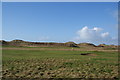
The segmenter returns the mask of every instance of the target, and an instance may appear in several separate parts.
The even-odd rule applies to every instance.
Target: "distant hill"
[[[73,42],[61,43],[47,42],[30,42],[21,40],[17,40],[7,41],[2,40],[0,41],[3,46],[21,46],[34,47],[78,47],[76,43]]]
[[[81,43],[77,44],[79,47],[97,47],[97,46],[91,43]]]
[[[104,47],[106,49],[113,49],[118,47],[119,46],[113,45],[111,45],[101,44],[97,46],[91,43],[81,43],[77,44],[73,42],[60,43],[48,42],[32,42],[20,40],[14,40],[10,41],[0,40],[0,44],[3,46],[13,46],[26,47],[84,47],[88,48],[86,47],[93,48],[102,47],[100,48]]]

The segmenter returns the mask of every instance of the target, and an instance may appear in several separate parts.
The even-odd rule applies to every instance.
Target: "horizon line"
[[[2,39],[2,40],[0,38],[0,41],[3,41],[10,42],[15,40],[19,40],[27,42],[31,42],[42,43],[63,43],[72,42],[76,44],[86,43],[96,45],[101,45],[99,44],[95,44],[91,42],[83,42],[77,43],[73,41],[67,41],[63,42],[53,41],[32,41],[19,39],[7,40]],[[102,43],[100,44],[111,45],[120,45],[118,44],[110,44]]]

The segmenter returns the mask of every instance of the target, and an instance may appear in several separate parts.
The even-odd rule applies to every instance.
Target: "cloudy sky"
[[[12,3],[14,2],[8,3],[9,2],[4,2],[2,5],[3,12],[2,10],[3,16],[3,39],[6,40],[20,39],[28,41],[33,41],[52,42],[64,42],[73,41],[77,43],[86,42],[88,42],[96,44],[103,44],[101,43],[110,44],[117,44],[117,40],[118,34],[117,36],[118,30],[117,22],[118,8],[118,3],[116,2],[48,2],[24,2]]]

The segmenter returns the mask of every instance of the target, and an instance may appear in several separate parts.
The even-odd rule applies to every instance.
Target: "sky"
[[[119,2],[119,0],[2,0],[2,2]]]
[[[10,41],[15,39],[19,39],[27,41],[48,42],[64,42],[73,41],[77,43],[87,42],[97,44],[117,44],[118,30],[118,25],[117,21],[118,13],[118,3],[116,2],[3,2],[2,5],[2,39],[5,40]]]

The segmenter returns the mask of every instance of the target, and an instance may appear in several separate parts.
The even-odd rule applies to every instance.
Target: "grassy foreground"
[[[4,78],[117,78],[118,76],[118,53],[116,52],[111,52],[93,51],[58,51],[40,50],[3,50],[3,73],[2,73]],[[91,53],[91,55],[79,55],[83,53]]]

